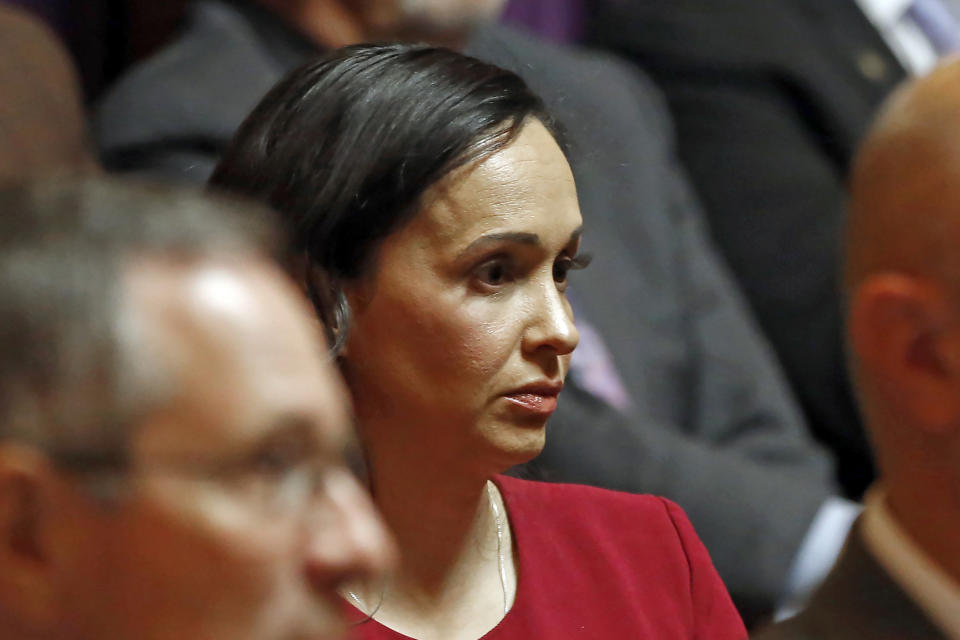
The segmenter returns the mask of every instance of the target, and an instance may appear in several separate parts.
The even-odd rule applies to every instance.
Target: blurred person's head
[[[486,22],[497,19],[507,0],[256,0],[262,4],[284,16],[290,22],[324,46],[333,48],[363,42],[402,41],[424,41],[452,46],[462,44],[473,29]]]
[[[261,210],[165,189],[97,181],[68,182],[47,180],[0,191],[0,525],[0,628],[5,639],[47,638],[120,639],[183,638],[273,640],[341,637],[341,615],[333,594],[340,582],[376,571],[388,556],[388,541],[366,495],[345,466],[343,450],[349,441],[346,394],[325,353],[324,341],[306,305],[271,260],[276,237]]]
[[[77,78],[68,54],[52,32],[26,12],[0,4],[0,184],[11,182],[46,172],[87,171],[97,166],[88,136],[84,112]]]
[[[852,175],[845,281],[849,303],[849,327],[852,363],[865,420],[870,429],[879,467],[893,512],[936,560],[944,562],[960,581],[960,558],[955,545],[960,536],[960,250],[960,63],[952,62],[901,89],[889,100],[858,155]]]
[[[269,203],[285,216],[302,269],[300,278],[342,348],[339,360],[351,393],[375,480],[381,459],[443,458],[448,467],[486,475],[532,458],[543,447],[544,425],[555,405],[577,337],[566,296],[567,272],[576,266],[582,223],[571,171],[549,125],[542,103],[515,74],[449,50],[420,45],[366,45],[346,48],[292,72],[268,94],[240,128],[213,175],[211,183]]]

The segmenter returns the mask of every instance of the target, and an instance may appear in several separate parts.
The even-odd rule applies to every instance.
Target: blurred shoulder
[[[535,92],[541,96],[551,113],[568,129],[582,129],[583,133],[601,131],[617,131],[619,136],[629,130],[628,139],[637,134],[647,137],[660,137],[672,131],[665,100],[654,82],[640,69],[615,55],[579,46],[554,44],[518,30],[501,25],[488,25],[475,33],[466,51],[470,54],[514,72],[521,76]]]
[[[95,131],[101,147],[150,143],[158,139],[181,136],[229,136],[246,114],[283,73],[259,39],[254,27],[246,17],[227,3],[207,0],[194,3],[178,36],[160,51],[129,69],[100,99],[95,111]]]

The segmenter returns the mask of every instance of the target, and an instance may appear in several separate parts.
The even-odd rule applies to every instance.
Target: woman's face
[[[407,225],[384,240],[368,275],[346,288],[354,315],[344,357],[344,369],[374,470],[382,453],[406,449],[419,460],[428,455],[461,468],[472,464],[482,472],[496,471],[531,458],[542,449],[545,423],[554,409],[578,336],[566,296],[568,270],[575,265],[582,223],[572,173],[555,140],[539,121],[531,121],[510,145],[492,156],[459,170],[427,192],[424,207]]]

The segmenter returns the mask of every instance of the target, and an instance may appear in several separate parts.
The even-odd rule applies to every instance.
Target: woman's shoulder
[[[498,475],[496,482],[504,496],[509,511],[515,517],[559,524],[577,529],[600,529],[610,532],[622,532],[626,535],[664,535],[670,538],[682,538],[694,532],[682,508],[666,498],[645,494],[636,494],[575,484],[540,482]]]
[[[745,631],[705,549],[681,508],[667,499],[649,495],[640,495],[579,485],[545,483],[498,476],[495,480],[502,491],[527,581],[553,597],[562,597],[575,614],[580,603],[616,612],[639,637],[689,637],[746,638]],[[596,587],[604,584],[602,605],[596,603]],[[593,625],[601,623],[585,613]]]
[[[676,504],[665,498],[648,494],[639,494],[579,484],[537,481],[502,475],[497,475],[494,480],[503,493],[522,498],[528,496],[539,501],[557,502],[568,504],[572,501],[594,504],[606,504],[620,506],[628,506],[638,509],[663,510],[667,504],[679,509]]]

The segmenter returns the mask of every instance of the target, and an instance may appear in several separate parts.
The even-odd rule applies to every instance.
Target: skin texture
[[[890,509],[915,542],[960,583],[960,559],[955,550],[960,530],[960,265],[956,249],[960,240],[960,64],[955,61],[904,87],[888,102],[856,160],[851,186],[852,197],[848,228],[845,280],[849,303],[849,328],[852,362],[862,408],[872,436]]]
[[[496,534],[485,487],[488,477],[535,456],[543,446],[547,415],[526,413],[505,396],[532,382],[561,383],[578,338],[565,292],[566,274],[578,249],[581,220],[572,174],[558,146],[542,124],[532,120],[508,147],[447,177],[428,191],[424,207],[411,222],[384,240],[370,273],[345,288],[355,316],[341,364],[357,410],[358,425],[369,460],[374,498],[400,542],[402,569],[387,583],[377,620],[414,638],[478,638],[503,617],[503,596],[497,572]],[[357,585],[364,602],[375,602],[380,585]],[[508,589],[511,601],[516,579],[511,565]]]
[[[405,40],[410,41],[422,40],[454,47],[460,44],[472,28],[485,21],[495,18],[503,8],[506,0],[258,0],[278,12],[320,44],[327,47],[338,47],[365,41]]]
[[[268,264],[249,260],[187,266],[155,262],[138,263],[129,271],[125,320],[134,326],[139,356],[161,362],[170,386],[168,398],[139,425],[131,443],[132,467],[116,505],[93,500],[74,480],[39,463],[27,465],[7,448],[0,455],[0,533],[4,534],[0,570],[13,581],[20,579],[19,590],[0,588],[0,618],[13,616],[14,628],[35,630],[36,637],[118,639],[143,638],[252,639],[339,638],[344,630],[336,590],[343,581],[377,573],[391,560],[392,546],[364,491],[345,467],[342,452],[349,434],[344,388],[325,357],[317,328],[291,286]],[[278,456],[315,459],[324,471],[322,485],[303,511],[294,511],[266,498],[273,473],[259,465]],[[220,480],[205,470],[236,463],[243,470]],[[16,508],[34,510],[16,517]],[[23,523],[30,523],[25,545]]]

